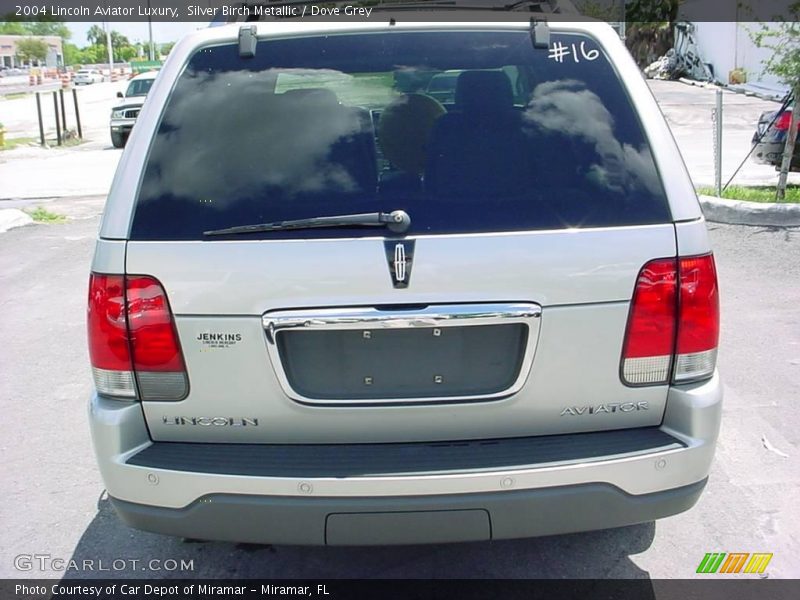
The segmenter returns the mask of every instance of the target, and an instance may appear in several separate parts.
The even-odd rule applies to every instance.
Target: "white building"
[[[711,66],[716,82],[730,84],[729,73],[735,69],[743,69],[746,75],[747,87],[781,95],[789,89],[775,75],[764,73],[763,61],[771,56],[771,50],[764,48],[758,48],[752,40],[750,31],[758,31],[759,24],[751,22],[694,22],[695,28],[694,36],[699,52],[701,60]]]
[[[33,66],[57,67],[63,65],[63,56],[62,39],[58,36],[46,36],[10,35],[0,34],[0,67],[20,67],[25,66],[17,53],[17,43],[22,40],[30,38],[41,40],[48,46],[48,53],[45,61],[33,61],[39,64]]]

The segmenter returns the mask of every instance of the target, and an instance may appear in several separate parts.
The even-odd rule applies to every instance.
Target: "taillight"
[[[188,389],[188,380],[173,318],[165,292],[158,281],[149,276],[128,276],[91,274],[88,322],[90,352],[96,388],[102,394],[132,398],[137,396],[143,400],[177,400],[184,397]]]
[[[774,123],[774,128],[780,131],[788,131],[791,121],[792,111],[786,111],[781,113]]]
[[[678,335],[676,345],[676,361],[673,380],[677,383],[706,378],[712,375],[715,367],[719,332],[719,303],[716,271],[713,255],[683,258],[679,259],[680,282]]]
[[[622,356],[621,373],[624,382],[633,385],[666,384],[672,371],[672,379],[676,384],[708,378],[712,375],[715,367],[719,328],[719,312],[716,274],[713,255],[706,256],[659,259],[647,263],[640,271],[632,299]]]
[[[92,274],[90,278],[87,317],[87,326],[90,358],[96,389],[103,394],[132,398],[136,396],[128,336],[125,303],[124,276]]]
[[[676,259],[657,259],[646,264],[639,273],[632,301],[623,351],[622,370],[623,378],[629,385],[663,383],[668,379],[674,345],[677,308],[677,268]]]

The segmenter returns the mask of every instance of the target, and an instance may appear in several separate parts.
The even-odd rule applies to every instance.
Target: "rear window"
[[[175,85],[150,150],[133,219],[131,240],[225,239],[203,237],[203,231],[248,224],[401,209],[411,215],[410,235],[495,232],[662,223],[670,219],[664,192],[640,123],[612,66],[593,39],[582,35],[552,33],[550,50],[533,48],[528,31],[430,31],[353,34],[259,41],[255,58],[240,58],[236,43],[198,50]],[[253,234],[252,238],[308,238],[375,235],[374,228],[344,228],[281,231]],[[440,83],[453,93],[436,93]]]

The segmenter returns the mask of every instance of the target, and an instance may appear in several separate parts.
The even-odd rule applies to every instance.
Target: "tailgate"
[[[668,386],[633,388],[620,383],[619,362],[631,294],[640,268],[651,258],[676,254],[673,225],[480,236],[429,237],[415,240],[409,288],[395,288],[381,237],[346,240],[191,242],[129,242],[126,272],[151,274],[161,281],[170,299],[188,371],[190,392],[182,402],[144,402],[148,425],[155,440],[241,442],[366,442],[450,439],[561,433],[656,425],[661,419]]]

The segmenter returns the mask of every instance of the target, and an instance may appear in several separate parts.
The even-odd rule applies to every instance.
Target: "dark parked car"
[[[755,147],[753,154],[754,161],[760,164],[773,165],[776,169],[780,168],[787,135],[789,129],[792,111],[787,109],[777,111],[768,111],[761,114],[758,123],[752,142]],[[796,144],[790,167],[791,171],[800,171],[800,148]]]

